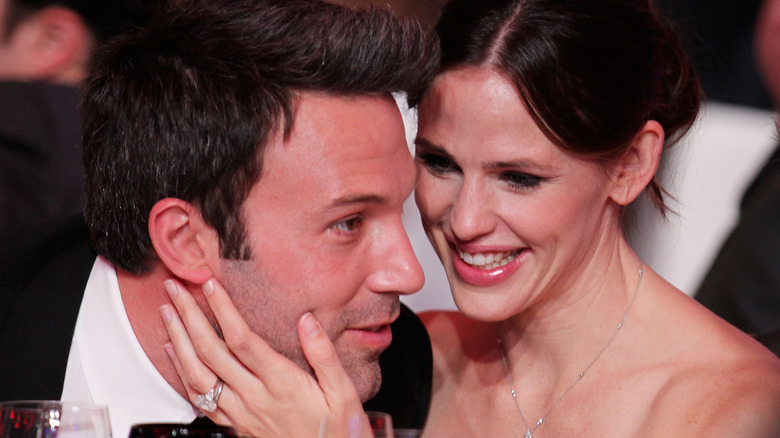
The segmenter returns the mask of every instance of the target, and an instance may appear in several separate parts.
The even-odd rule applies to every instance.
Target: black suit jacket
[[[35,230],[28,233],[0,236],[0,400],[43,399],[60,399],[69,351],[84,290],[96,256],[88,241],[88,231],[81,217],[73,217],[51,227],[45,233]],[[391,413],[396,427],[420,428],[424,425],[431,396],[432,362],[431,346],[426,330],[415,314],[404,306],[400,317],[392,326],[394,339],[392,345],[380,358],[384,382],[377,396],[365,405],[366,409]]]
[[[80,92],[78,88],[39,82],[0,82],[0,230],[7,230],[20,225],[46,222],[82,212],[84,196],[81,156],[81,123],[78,111]]]
[[[759,339],[772,339],[767,334],[774,332],[780,333],[780,145],[778,147],[743,195],[740,210],[740,219],[726,240],[695,295],[695,299],[729,322],[747,333],[762,335]],[[773,350],[780,355],[780,343],[772,342],[770,346],[777,347]]]

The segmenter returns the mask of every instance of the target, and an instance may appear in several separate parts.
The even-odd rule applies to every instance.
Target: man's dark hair
[[[7,14],[2,26],[5,30],[5,35],[0,35],[0,41],[8,37],[19,24],[31,15],[49,6],[61,6],[72,10],[81,16],[98,41],[103,41],[118,33],[131,27],[145,24],[149,17],[151,0],[9,0],[7,4]]]
[[[205,221],[218,232],[222,257],[241,260],[250,257],[241,207],[251,187],[260,178],[265,144],[278,132],[288,137],[294,120],[296,96],[305,91],[338,96],[382,95],[394,92],[420,93],[432,79],[438,64],[438,44],[414,22],[401,20],[388,11],[373,8],[357,10],[313,0],[255,0],[195,1],[183,2],[154,14],[147,28],[117,37],[104,46],[96,56],[85,86],[83,140],[87,198],[85,214],[95,250],[119,267],[132,273],[144,273],[155,256],[148,233],[148,216],[154,203],[166,197],[180,198],[198,207]]]

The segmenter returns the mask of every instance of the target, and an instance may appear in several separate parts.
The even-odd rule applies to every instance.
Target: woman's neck
[[[516,369],[524,369],[524,375],[535,368],[543,369],[545,374],[554,373],[569,374],[571,370],[584,367],[607,342],[623,319],[633,302],[640,279],[640,260],[625,242],[621,241],[607,257],[593,259],[574,272],[566,287],[553,295],[553,299],[539,302],[517,315],[498,324],[497,331],[509,362]]]

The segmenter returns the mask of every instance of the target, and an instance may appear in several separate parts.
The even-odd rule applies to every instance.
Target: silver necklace
[[[525,438],[533,438],[533,433],[542,425],[544,421],[570,391],[585,375],[591,367],[599,358],[612,342],[625,323],[636,297],[643,278],[643,266],[640,262],[638,273],[638,281],[632,298],[621,320],[612,334],[604,345],[596,355],[578,376],[569,386],[555,401],[549,409],[538,419],[533,428],[529,427],[522,410],[517,399],[517,393],[514,388],[511,379],[505,352],[500,338],[498,338],[498,346],[501,353],[507,381],[513,400],[526,429]]]

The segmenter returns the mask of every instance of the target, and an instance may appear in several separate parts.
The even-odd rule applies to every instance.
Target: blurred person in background
[[[780,148],[776,148],[744,193],[740,205],[740,216],[739,221],[721,248],[713,264],[695,295],[696,299],[716,313],[742,330],[755,335],[776,354],[780,353]],[[780,0],[765,0],[756,24],[755,39],[755,52],[759,71],[776,107],[780,104]]]
[[[78,110],[80,95],[79,85],[87,73],[92,52],[98,44],[131,23],[143,23],[149,14],[142,0],[0,0],[0,232],[25,224],[41,223],[82,211],[84,199],[81,159],[81,126]]]
[[[756,64],[758,54],[753,50],[753,37],[756,26],[761,17],[762,0],[658,0],[659,7],[666,11],[677,25],[685,50],[691,57],[691,61],[700,79],[707,101],[709,101],[767,109],[772,107],[771,96],[761,78],[761,73]]]

